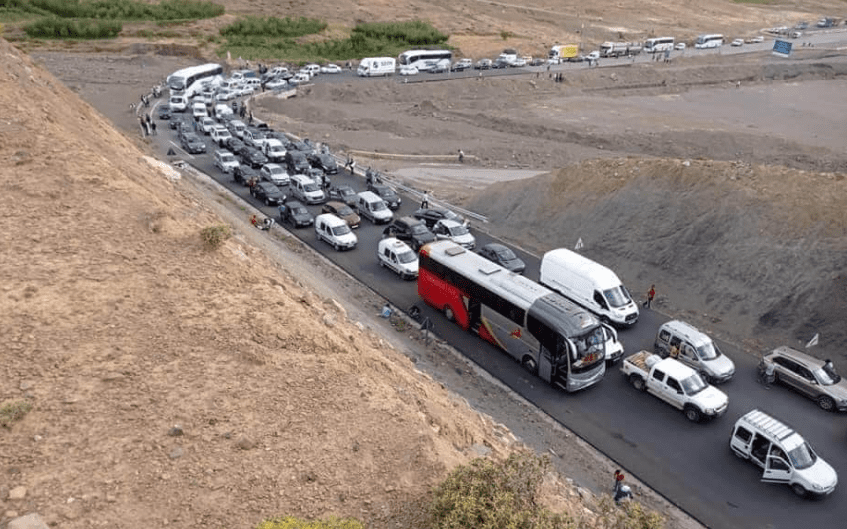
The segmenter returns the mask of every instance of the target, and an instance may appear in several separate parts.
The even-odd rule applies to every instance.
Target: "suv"
[[[298,201],[294,200],[280,205],[280,224],[288,222],[295,228],[306,227],[312,225],[314,222],[314,218],[303,204]]]
[[[307,204],[318,204],[326,201],[326,195],[313,180],[304,175],[298,174],[290,177],[290,188],[292,196]]]
[[[368,190],[373,192],[383,200],[391,210],[397,210],[400,206],[402,202],[401,198],[396,193],[392,188],[384,184],[376,183],[369,183],[367,187]]]
[[[233,180],[237,183],[244,185],[248,185],[251,180],[257,181],[259,180],[259,176],[255,169],[247,165],[239,165],[233,169]]]
[[[309,170],[310,166],[305,153],[294,150],[288,150],[285,155],[285,163],[287,164],[290,174],[304,174]]]
[[[433,234],[439,239],[448,239],[459,245],[472,250],[475,246],[475,238],[464,224],[452,220],[442,219],[435,224],[432,230]]]
[[[238,153],[244,163],[248,164],[252,167],[257,169],[268,163],[267,157],[258,150],[247,145],[239,149]]]
[[[726,382],[734,375],[735,369],[734,363],[722,353],[716,344],[706,335],[691,325],[677,320],[673,320],[662,324],[659,328],[654,345],[654,352],[664,357],[671,356],[696,370],[711,384]]]
[[[238,161],[232,153],[226,150],[216,150],[213,156],[214,158],[214,165],[219,168],[222,172],[227,173],[231,172],[236,167],[240,165]]]
[[[765,372],[771,364],[774,369],[774,376],[775,380],[816,401],[821,408],[827,411],[836,410],[842,411],[847,410],[847,382],[839,376],[831,362],[819,360],[804,353],[785,346],[780,346],[770,353],[764,356],[759,365],[760,372]]]
[[[423,222],[412,217],[406,216],[393,221],[389,226],[384,229],[383,235],[395,238],[408,243],[417,252],[423,245],[436,240],[435,236],[426,226]]]
[[[250,194],[255,198],[259,199],[267,206],[284,203],[286,197],[278,187],[269,182],[258,182],[250,188]]]
[[[308,159],[312,166],[321,170],[327,174],[338,174],[338,166],[333,156],[328,153],[315,153],[308,155]]]
[[[229,130],[223,126],[219,125],[214,127],[213,127],[210,133],[211,139],[219,146],[224,146],[227,140],[233,137]]]
[[[417,277],[419,268],[418,257],[414,251],[407,245],[396,238],[391,237],[383,239],[378,243],[377,256],[380,266],[386,267],[392,270],[404,279],[413,279]]]
[[[259,171],[262,179],[270,182],[278,186],[287,185],[289,184],[289,176],[282,166],[272,163],[267,163]]]
[[[820,458],[802,436],[787,425],[759,410],[752,410],[737,420],[731,433],[730,448],[739,457],[752,462],[764,470],[761,481],[788,484],[797,495],[803,497],[809,495],[824,496],[833,492],[837,484],[837,475],[833,467]]]

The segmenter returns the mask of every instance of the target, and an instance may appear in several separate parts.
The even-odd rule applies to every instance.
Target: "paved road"
[[[842,476],[847,476],[847,459],[843,458],[846,422],[843,415],[822,412],[814,403],[779,387],[767,391],[755,382],[755,360],[726,343],[720,346],[737,364],[737,376],[722,388],[730,397],[730,408],[726,416],[708,424],[691,424],[679,412],[649,395],[634,391],[614,366],[600,385],[576,394],[566,394],[529,375],[505,354],[447,321],[442,315],[419,302],[414,282],[403,281],[377,264],[376,247],[384,226],[375,226],[365,220],[357,231],[359,246],[354,251],[339,253],[323,242],[317,242],[312,227],[293,231],[298,237],[403,310],[417,304],[435,324],[434,332],[531,402],[591,443],[639,478],[709,527],[793,528],[798,527],[840,527],[847,516],[844,486],[822,501],[803,500],[793,495],[787,487],[760,483],[758,468],[733,456],[728,447],[729,431],[736,418],[757,407],[772,413],[798,429]],[[652,311],[644,311],[637,326],[620,334],[628,354],[651,346],[657,328],[666,318]],[[237,185],[211,165],[211,156],[183,157],[196,168],[208,174],[268,216],[276,216],[276,208],[263,206],[250,197],[246,187]],[[160,121],[158,141],[163,153],[171,146],[182,155],[174,134]],[[343,172],[333,178],[333,183],[348,183],[358,190],[365,189],[362,177]],[[517,250],[527,264],[527,276],[537,280],[538,258]],[[416,198],[406,197],[397,215],[411,214],[418,206]],[[477,231],[478,247],[492,238]],[[310,206],[312,212],[317,215],[320,206]],[[209,141],[209,153],[215,147]]]

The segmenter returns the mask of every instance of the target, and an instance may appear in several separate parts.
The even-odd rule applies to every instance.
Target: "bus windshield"
[[[605,334],[602,326],[596,326],[587,333],[577,337],[572,340],[577,349],[572,352],[572,371],[577,372],[584,370],[592,366],[599,360],[605,360]]]

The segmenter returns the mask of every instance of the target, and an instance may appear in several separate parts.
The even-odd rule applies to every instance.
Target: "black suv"
[[[244,164],[241,164],[233,169],[233,180],[237,183],[239,183],[246,186],[251,179],[259,180],[259,176],[256,170],[249,166]]]
[[[288,222],[296,228],[309,226],[314,223],[314,218],[303,204],[298,201],[289,201],[280,207],[280,224]]]
[[[258,150],[246,145],[239,149],[238,154],[244,164],[247,164],[256,169],[268,163],[267,157]]]
[[[402,202],[401,198],[396,193],[392,188],[384,184],[374,183],[370,183],[367,187],[368,190],[373,192],[383,200],[391,210],[397,210]]]
[[[311,167],[306,157],[305,153],[297,151],[288,150],[285,157],[285,161],[288,167],[290,174],[306,174],[310,167]]]
[[[308,155],[308,159],[312,166],[321,170],[327,174],[338,174],[338,166],[333,156],[328,153],[317,153]]]
[[[428,228],[432,228],[439,220],[444,219],[454,220],[461,223],[466,223],[465,219],[459,215],[445,208],[435,207],[437,208],[422,208],[417,210],[413,215],[413,217],[424,222]]]
[[[409,244],[413,250],[417,251],[425,244],[435,241],[436,237],[426,226],[423,221],[407,216],[395,220],[387,227],[383,230],[383,235],[397,238]]]
[[[250,192],[253,197],[263,201],[265,205],[270,206],[268,205],[280,204],[284,202],[286,197],[278,187],[268,182],[259,182],[250,188]]]
[[[206,152],[206,144],[195,132],[188,132],[183,134],[182,133],[181,143],[182,147],[190,154],[198,154]]]

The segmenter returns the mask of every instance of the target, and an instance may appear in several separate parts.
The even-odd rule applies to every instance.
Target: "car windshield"
[[[413,262],[418,258],[412,251],[405,251],[397,255],[397,258],[400,263],[405,264]]]
[[[378,211],[385,210],[387,207],[384,202],[380,201],[379,202],[375,202],[372,206],[372,210],[374,211]]]
[[[221,160],[224,162],[233,162],[234,160],[234,156],[230,154],[226,155],[221,156]]]
[[[442,210],[443,214],[443,218],[451,220],[454,220],[458,222],[461,222],[461,218],[456,214],[453,212],[449,210]]]
[[[280,167],[268,167],[270,174],[275,175],[280,175],[284,172],[283,171]]]
[[[314,192],[319,191],[319,190],[316,184],[312,182],[310,182],[305,184],[304,185],[303,187],[306,192]]]
[[[412,225],[410,229],[410,232],[415,235],[419,235],[424,234],[428,231],[425,226],[421,224],[416,224],[418,225]]]
[[[822,368],[814,369],[813,373],[815,377],[821,385],[827,386],[837,384],[841,379],[840,375],[837,374],[834,369],[828,369],[826,367]]]
[[[351,229],[348,225],[344,224],[336,227],[332,229],[333,233],[337,236],[346,234],[351,233]]]
[[[698,347],[696,349],[699,356],[702,360],[712,360],[719,357],[721,353],[717,347],[714,343],[710,341],[705,344]]]
[[[614,308],[619,308],[632,302],[627,291],[622,286],[618,286],[611,289],[605,290],[603,293],[610,306]]]
[[[500,260],[506,262],[511,261],[517,259],[516,255],[514,253],[511,249],[507,248],[502,249],[495,252],[495,253]]]
[[[449,231],[452,236],[458,236],[465,235],[469,233],[469,230],[463,225],[459,225],[457,226],[453,226],[449,228]]]
[[[307,214],[307,211],[305,207],[297,206],[291,208],[292,214],[297,215],[303,215]]]
[[[817,461],[817,456],[811,448],[806,442],[804,442],[788,452],[788,456],[791,463],[796,469],[803,469],[811,467]]]
[[[354,213],[352,209],[350,207],[346,206],[341,206],[343,207],[339,207],[337,211],[338,215],[343,216],[341,217],[346,216],[353,215]]]
[[[683,390],[686,395],[694,395],[700,392],[709,386],[702,379],[699,374],[696,373],[680,381]]]

